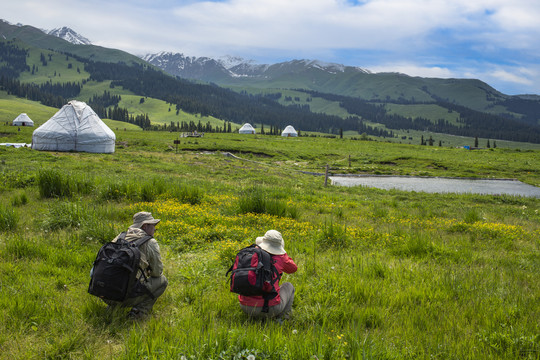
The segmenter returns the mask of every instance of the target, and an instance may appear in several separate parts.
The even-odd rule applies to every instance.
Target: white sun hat
[[[281,255],[286,253],[284,246],[284,241],[280,232],[275,230],[268,230],[263,237],[256,237],[256,244],[261,248],[271,254],[276,255]]]
[[[132,227],[139,228],[140,228],[145,224],[154,224],[154,225],[160,222],[160,219],[155,219],[150,212],[137,212],[133,217],[133,223]]]

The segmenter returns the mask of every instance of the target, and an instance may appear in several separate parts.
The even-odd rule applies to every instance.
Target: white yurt
[[[26,113],[22,113],[14,119],[12,125],[15,126],[34,126],[34,123]]]
[[[256,133],[254,128],[253,127],[253,126],[248,123],[246,123],[239,129],[239,133],[242,134],[254,134]]]
[[[283,130],[281,136],[286,137],[297,137],[298,135],[298,134],[294,128],[293,126],[289,125]]]
[[[52,117],[46,122],[35,130],[32,137],[32,148],[37,150],[54,151],[76,151],[96,153],[114,153],[116,137],[114,133],[98,116],[86,103],[78,101],[71,101],[65,105]]]

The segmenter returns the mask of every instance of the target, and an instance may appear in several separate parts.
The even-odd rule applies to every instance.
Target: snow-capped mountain
[[[184,78],[201,80],[206,81],[213,81],[217,78],[229,77],[230,75],[228,70],[218,61],[214,59],[206,57],[190,57],[180,53],[163,52],[155,54],[149,54],[142,57],[142,59],[172,75]]]
[[[51,30],[45,33],[49,35],[55,36],[63,39],[73,44],[80,45],[92,45],[91,41],[76,32],[70,28],[64,26],[64,27]]]
[[[242,78],[267,79],[275,78],[290,73],[297,73],[314,69],[329,74],[337,74],[346,72],[355,72],[370,73],[367,70],[356,67],[349,67],[341,64],[329,63],[316,60],[295,60],[274,64],[258,64],[252,60],[247,60],[240,57],[230,56],[223,56],[216,59],[205,57],[190,57],[180,53],[162,52],[155,54],[149,54],[141,57],[146,61],[153,65],[158,67],[170,74],[184,78],[215,82],[226,79]]]

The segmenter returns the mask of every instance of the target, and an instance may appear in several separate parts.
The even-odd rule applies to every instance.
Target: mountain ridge
[[[298,70],[314,68],[333,74],[348,72],[372,73],[370,71],[359,67],[346,66],[342,64],[320,61],[322,60],[304,59],[296,59],[284,62],[271,64],[263,64],[257,63],[253,60],[247,60],[237,56],[225,55],[218,58],[187,56],[182,53],[164,52],[158,52],[160,53],[148,54],[140,57],[144,60],[168,72],[172,75],[189,79],[207,81],[213,82],[217,78],[214,78],[216,72],[225,76],[229,76],[232,78],[252,78],[263,79],[276,76],[280,69],[284,69],[290,72],[295,66]],[[201,74],[200,70],[206,68],[207,73],[214,75],[209,75],[205,73]]]
[[[44,31],[49,35],[55,36],[65,40],[73,44],[78,45],[92,45],[92,42],[85,37],[79,34],[69,27],[63,26],[64,27],[54,29],[49,31]]]
[[[164,52],[145,55],[142,59],[172,75],[187,79],[212,83],[222,86],[233,88],[280,89],[301,89],[361,98],[370,101],[410,103],[443,101],[452,102],[480,111],[497,112],[492,111],[496,104],[512,98],[512,96],[504,94],[479,79],[450,79],[415,77],[396,72],[374,73],[364,68],[307,59],[293,60],[272,64],[257,64],[250,60],[244,61],[240,58],[236,58],[236,63],[230,66],[220,60],[207,57],[190,57],[180,53]],[[521,98],[534,101],[535,97],[529,96]]]
[[[46,92],[56,85],[65,86],[66,69],[72,69],[72,76],[82,82],[75,84],[74,90],[80,92],[87,80],[102,82],[110,81],[111,88],[117,87],[140,96],[157,98],[190,113],[207,115],[230,122],[253,122],[266,125],[281,126],[297,123],[305,130],[336,133],[339,129],[363,132],[371,126],[371,132],[386,131],[383,136],[392,136],[391,130],[407,130],[446,132],[457,135],[509,138],[509,129],[520,130],[520,138],[528,138],[528,134],[536,136],[539,129],[538,117],[540,106],[539,97],[532,95],[521,97],[505,95],[478,79],[441,79],[414,77],[398,73],[372,73],[365,69],[308,59],[294,60],[273,64],[258,64],[253,61],[231,56],[218,58],[186,56],[180,53],[163,52],[139,57],[117,50],[91,45],[76,45],[31,26],[15,26],[3,21],[0,25],[0,34],[10,43],[13,39],[36,48],[30,68],[18,70],[16,62],[11,62],[14,71],[25,71],[24,82],[31,82],[35,66],[41,74],[46,68],[47,60],[42,53],[38,64],[39,49],[61,53],[64,64],[56,68],[62,71],[62,77],[55,71],[41,77],[47,87],[39,90]],[[77,74],[69,62],[71,57],[76,60],[88,75]],[[185,71],[183,75],[170,76],[172,71]],[[531,125],[531,131],[515,122]],[[487,109],[491,111],[491,116],[483,116]],[[94,94],[105,99],[106,94]],[[19,63],[25,64],[22,57]],[[424,104],[437,105],[429,107]]]
[[[59,37],[47,34],[47,30],[39,29],[30,25],[21,25],[23,24],[14,25],[5,20],[0,19],[0,35],[4,41],[17,39],[29,45],[39,48],[57,51],[64,53],[72,54],[96,61],[113,62],[122,62],[138,64],[147,64],[143,60],[136,56],[120,50],[107,48],[91,44],[87,45],[76,45]]]

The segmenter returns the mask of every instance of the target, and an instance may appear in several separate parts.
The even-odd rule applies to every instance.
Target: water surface
[[[430,177],[386,176],[329,176],[332,184],[340,186],[362,186],[371,187],[388,190],[395,189],[406,191],[410,191],[434,193],[462,193],[481,194],[500,195],[504,194],[509,195],[540,198],[540,188],[515,180],[493,179],[476,179],[466,178],[466,179]]]

